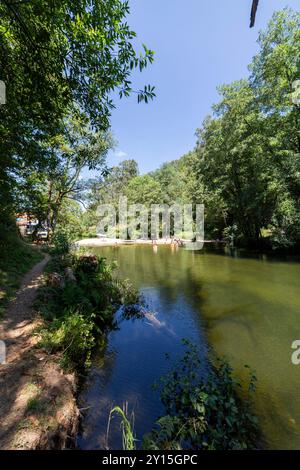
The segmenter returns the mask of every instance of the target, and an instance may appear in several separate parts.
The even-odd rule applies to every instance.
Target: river
[[[95,357],[91,370],[79,398],[84,414],[81,433],[78,438],[78,446],[83,449],[121,448],[121,439],[118,420],[112,422],[107,437],[107,427],[109,412],[112,406],[127,403],[129,412],[134,412],[134,426],[138,445],[143,434],[150,430],[155,420],[163,411],[158,392],[151,387],[159,377],[170,369],[171,364],[182,352],[181,338],[189,339],[199,346],[200,353],[205,363],[208,345],[213,347],[218,356],[225,356],[243,383],[246,371],[244,365],[249,365],[255,372],[258,380],[254,406],[264,435],[266,447],[272,449],[300,449],[300,367],[291,363],[291,343],[300,337],[300,259],[275,259],[264,255],[256,256],[229,252],[225,249],[206,249],[195,252],[163,246],[154,251],[152,246],[121,246],[92,249],[95,253],[118,262],[117,276],[129,279],[143,295],[149,311],[155,314],[155,321],[134,319],[122,320],[120,315],[119,328],[108,335],[107,343]]]

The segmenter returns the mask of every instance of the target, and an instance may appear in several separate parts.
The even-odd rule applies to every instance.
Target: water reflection
[[[78,445],[83,449],[103,449],[107,447],[114,449],[121,449],[121,437],[119,421],[116,417],[110,425],[109,439],[106,435],[109,413],[113,406],[128,403],[129,410],[134,412],[135,422],[134,426],[137,438],[141,439],[142,435],[149,431],[157,418],[162,414],[163,410],[158,394],[152,387],[161,375],[168,372],[173,362],[180,357],[183,350],[181,338],[189,338],[200,346],[204,359],[206,352],[206,344],[198,323],[198,317],[193,318],[191,308],[185,301],[184,296],[168,296],[165,289],[149,288],[145,287],[141,289],[149,310],[142,319],[126,318],[118,322],[119,329],[109,334],[107,349],[95,360],[80,399],[80,406],[85,409],[85,417],[83,421],[82,432],[78,439]],[[171,359],[166,358],[171,354]]]

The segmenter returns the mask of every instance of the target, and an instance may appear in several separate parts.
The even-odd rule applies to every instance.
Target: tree
[[[132,159],[128,159],[123,161],[118,165],[108,169],[102,177],[94,182],[92,186],[92,191],[90,197],[90,209],[96,210],[99,204],[104,204],[108,203],[113,204],[117,209],[120,197],[125,195],[126,189],[131,180],[138,176],[138,166],[136,161]]]
[[[214,108],[214,118],[205,121],[202,129],[198,131],[198,141],[197,152],[199,157],[198,172],[199,183],[202,187],[207,210],[211,214],[210,208],[215,204],[215,213],[222,213],[224,218],[218,216],[219,229],[229,231],[234,227],[247,245],[258,245],[261,241],[262,229],[269,229],[276,244],[294,245],[300,239],[299,188],[300,162],[299,117],[300,107],[293,98],[294,84],[300,73],[300,14],[286,9],[274,14],[266,31],[261,33],[259,39],[260,50],[250,66],[251,75],[249,80],[240,81],[220,88],[221,100]]]
[[[130,77],[132,69],[137,67],[141,70],[153,61],[153,52],[144,45],[144,55],[137,56],[132,43],[136,35],[129,27],[125,19],[129,12],[129,1],[115,0],[59,0],[52,2],[45,0],[34,0],[30,2],[16,2],[12,3],[7,0],[2,0],[0,4],[1,20],[1,53],[2,79],[7,83],[8,103],[13,99],[26,106],[32,115],[38,118],[42,117],[45,121],[56,111],[62,113],[66,105],[75,102],[86,112],[93,124],[102,129],[107,129],[110,111],[114,105],[110,95],[112,91],[118,89],[121,95],[129,95],[132,91]],[[137,92],[140,101],[150,99],[155,95],[152,87],[148,86]],[[30,103],[40,104],[35,110]]]
[[[163,198],[161,186],[152,176],[148,175],[142,175],[131,179],[126,188],[125,194],[128,198],[128,202],[132,204],[144,204],[148,208],[150,208],[151,204],[160,204]]]
[[[143,45],[144,53],[138,56],[132,44],[137,34],[129,28],[126,20],[129,10],[128,1],[118,0],[59,0],[49,2],[48,0],[16,1],[0,0],[0,53],[1,79],[6,83],[7,93],[7,104],[0,107],[0,179],[1,183],[0,196],[0,215],[2,219],[13,210],[15,182],[26,167],[28,172],[42,170],[48,167],[48,153],[44,142],[64,132],[63,119],[74,103],[85,113],[95,130],[106,132],[108,128],[111,109],[115,106],[112,96],[113,92],[119,92],[120,96],[128,96],[132,93],[136,93],[139,101],[147,101],[154,97],[154,88],[149,85],[140,90],[133,90],[130,77],[134,67],[141,70],[153,61],[153,52]]]
[[[300,134],[300,107],[298,101],[293,99],[295,82],[299,79],[300,73],[300,13],[287,8],[274,14],[266,30],[260,34],[259,39],[260,50],[250,67],[251,73],[250,83],[254,90],[256,103],[260,110],[268,119],[268,124],[264,129],[264,139],[268,149],[272,156],[272,162],[277,171],[278,180],[281,185],[281,191],[276,210],[273,217],[272,230],[277,243],[288,245],[297,243],[300,239]]]
[[[85,213],[81,205],[77,201],[70,199],[65,198],[62,203],[60,210],[58,214],[57,219],[56,233],[65,234],[68,240],[77,240],[82,238],[85,232],[85,222],[84,224]]]
[[[261,134],[265,124],[264,119],[253,105],[253,92],[246,81],[240,81],[228,86],[224,86],[220,89],[222,100],[214,109],[219,118],[206,121],[202,130],[198,132],[199,142],[200,173],[207,190],[218,195],[225,211],[224,222],[230,225],[236,224],[246,243],[258,245],[261,235],[261,229],[270,223],[276,202],[276,187],[273,183],[276,171],[272,166],[270,155],[266,151]]]
[[[64,133],[55,136],[49,140],[48,145],[49,161],[46,171],[24,175],[23,186],[21,194],[25,195],[24,201],[19,202],[19,208],[37,216],[40,221],[46,223],[50,236],[54,233],[61,206],[66,199],[83,201],[85,191],[89,185],[89,181],[81,179],[81,174],[84,169],[104,171],[104,166],[107,152],[113,144],[111,135],[107,132],[93,130],[87,117],[75,109],[72,114],[67,117],[65,121]]]

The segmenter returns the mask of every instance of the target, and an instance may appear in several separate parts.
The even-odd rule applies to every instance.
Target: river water
[[[121,436],[118,420],[112,420],[107,436],[107,426],[110,409],[115,405],[128,404],[129,413],[134,411],[134,428],[139,443],[143,434],[150,430],[155,420],[163,411],[158,392],[151,387],[159,377],[170,369],[172,364],[182,353],[182,338],[189,339],[198,346],[204,363],[208,345],[213,347],[218,356],[225,356],[243,383],[246,371],[244,365],[249,365],[256,373],[258,385],[255,395],[255,412],[259,419],[267,447],[273,449],[300,449],[300,367],[291,363],[291,343],[300,337],[300,259],[277,259],[264,256],[248,256],[219,249],[206,249],[196,252],[160,246],[154,251],[152,246],[121,246],[92,249],[95,253],[118,262],[118,276],[129,279],[144,296],[148,311],[155,315],[154,319],[134,319],[124,320],[119,312],[119,328],[108,335],[107,343],[96,356],[80,397],[80,403],[84,411],[82,431],[78,439],[79,447],[85,449],[121,448]]]

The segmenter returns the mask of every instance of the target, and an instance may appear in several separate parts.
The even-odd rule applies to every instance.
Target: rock
[[[71,267],[67,267],[65,270],[65,274],[66,280],[72,282],[76,282],[76,278],[73,271]]]
[[[61,275],[55,272],[49,274],[47,282],[49,283],[47,284],[54,287],[58,287],[63,285],[63,279]]]

